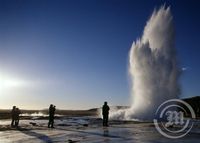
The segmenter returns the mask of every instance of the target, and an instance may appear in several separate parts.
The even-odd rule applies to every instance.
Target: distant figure
[[[103,126],[108,126],[108,122],[109,112],[110,109],[108,105],[107,106],[107,102],[104,102],[104,104],[102,108],[103,122]]]
[[[13,108],[11,112],[12,121],[11,122],[11,126],[14,127],[15,126],[16,128],[19,124],[19,116],[21,113],[21,112],[18,107],[17,109],[16,106],[13,106]]]
[[[12,117],[11,125],[13,128],[15,119],[15,114],[16,106],[13,106],[13,107],[11,111],[11,119]]]
[[[55,116],[54,118],[55,114],[56,106],[55,107],[52,103],[49,108],[49,119],[48,128],[51,128],[49,127],[54,128],[54,120]]]
[[[15,126],[17,127],[19,124],[19,120],[20,120],[19,116],[21,113],[20,109],[18,108],[16,108],[15,111],[14,115],[15,113],[15,118],[14,116],[15,120]]]

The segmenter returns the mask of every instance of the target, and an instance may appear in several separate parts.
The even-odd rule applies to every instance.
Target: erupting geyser
[[[138,41],[134,42],[130,50],[129,61],[129,69],[130,75],[132,82],[132,105],[130,109],[118,111],[114,113],[111,117],[116,119],[132,119],[151,120],[154,116],[156,110],[158,106],[166,100],[174,98],[178,98],[180,91],[178,82],[179,74],[179,69],[177,65],[176,57],[175,42],[175,36],[174,32],[173,19],[169,7],[167,8],[164,6],[157,11],[155,10],[146,25],[144,29],[142,37]]]

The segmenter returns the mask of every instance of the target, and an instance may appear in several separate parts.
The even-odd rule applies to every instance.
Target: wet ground
[[[161,135],[155,128],[154,124],[152,123],[143,122],[111,121],[109,127],[102,127],[101,123],[101,119],[97,118],[85,117],[73,118],[66,118],[60,119],[55,121],[55,128],[51,129],[47,128],[47,120],[20,120],[20,128],[10,128],[10,120],[0,120],[0,143],[42,143],[46,142],[48,143],[69,142],[73,143],[78,142],[84,143],[88,142],[95,143],[99,143],[103,142],[107,143],[111,142],[118,143],[168,143],[180,143],[178,142],[187,143],[200,143],[200,122],[196,122],[193,128],[185,137],[178,139],[169,139]]]

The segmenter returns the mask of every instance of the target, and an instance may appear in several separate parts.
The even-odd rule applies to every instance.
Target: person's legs
[[[48,128],[51,128],[49,127],[54,128],[54,118],[55,117],[51,116],[49,118]]]
[[[19,120],[17,120],[19,119],[15,120],[15,125],[17,128],[18,124]]]
[[[16,120],[16,128],[18,126],[19,120]]]
[[[14,118],[12,118],[11,125],[12,126],[14,126]]]
[[[54,128],[54,121],[52,121],[51,124],[51,128]]]
[[[48,123],[48,129],[50,125],[50,120]]]
[[[12,116],[11,126],[14,126],[14,116]]]
[[[103,126],[105,126],[105,117],[103,115]]]
[[[105,126],[108,126],[108,115],[106,115],[105,120]]]
[[[103,117],[103,126],[107,126],[107,116],[105,114]]]
[[[52,121],[51,117],[49,117],[48,127],[49,129]]]
[[[54,117],[52,117],[51,128],[54,128]]]

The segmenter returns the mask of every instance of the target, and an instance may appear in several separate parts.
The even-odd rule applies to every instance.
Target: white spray
[[[132,105],[130,109],[118,111],[111,115],[112,118],[123,119],[136,119],[147,120],[152,119],[157,108],[161,103],[169,99],[178,98],[180,92],[179,83],[178,85],[179,71],[176,60],[175,41],[175,36],[174,31],[173,20],[169,6],[167,9],[163,6],[157,11],[155,10],[146,25],[143,32],[143,36],[138,41],[134,42],[130,50],[129,59],[129,69],[130,75],[132,82]]]

